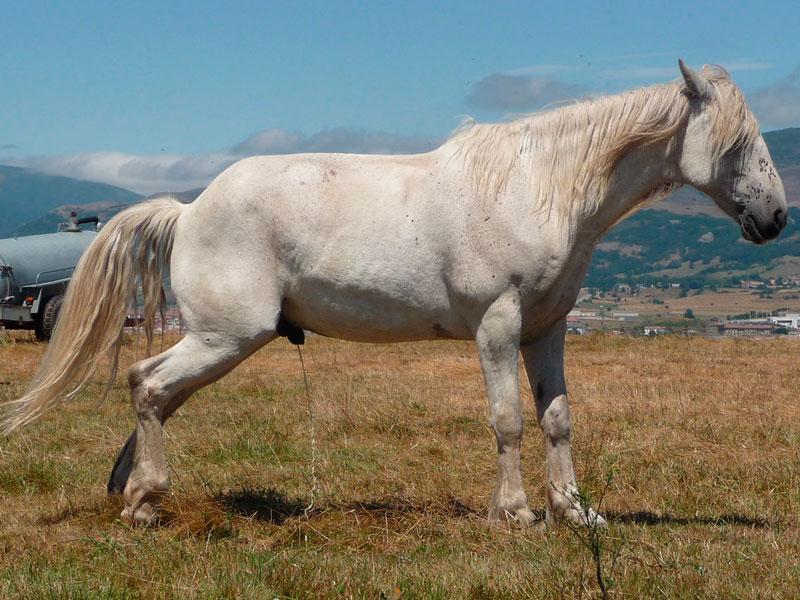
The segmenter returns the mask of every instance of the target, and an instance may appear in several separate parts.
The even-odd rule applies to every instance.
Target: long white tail
[[[6,434],[30,422],[59,403],[75,395],[96,371],[99,357],[108,354],[111,359],[110,383],[116,372],[124,323],[139,280],[141,284],[144,301],[144,326],[149,344],[152,339],[155,317],[164,300],[163,277],[172,248],[175,225],[185,205],[172,198],[160,198],[128,208],[113,218],[101,231],[81,258],[66,293],[55,330],[36,376],[24,396],[9,403],[2,428]]]

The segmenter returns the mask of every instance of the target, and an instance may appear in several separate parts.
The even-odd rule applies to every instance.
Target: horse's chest
[[[564,317],[573,308],[579,294],[591,257],[590,253],[574,250],[564,255],[563,259],[552,257],[544,268],[533,269],[531,275],[520,282],[522,312],[522,336],[529,339],[545,333],[555,323]]]

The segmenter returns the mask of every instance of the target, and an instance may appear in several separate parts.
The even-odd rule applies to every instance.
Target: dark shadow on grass
[[[689,517],[676,516],[668,513],[664,514],[658,514],[647,511],[621,512],[606,511],[605,516],[611,521],[618,523],[628,523],[646,525],[674,525],[678,526],[699,525],[711,525],[716,526],[737,525],[760,529],[766,529],[776,527],[779,523],[760,518],[737,514],[725,514],[716,516],[710,515],[700,515]]]
[[[304,516],[311,499],[303,498],[291,498],[273,488],[266,489],[245,489],[216,495],[213,500],[229,512],[241,516],[280,525],[290,518]],[[448,497],[440,501],[419,502],[399,497],[391,497],[378,500],[355,501],[346,503],[326,502],[318,503],[308,511],[308,517],[312,518],[332,510],[377,515],[427,514],[454,517],[481,515],[483,511],[478,511],[453,497]]]
[[[248,518],[280,525],[286,520],[303,514],[305,509],[309,505],[310,501],[297,498],[290,498],[277,490],[271,489],[247,489],[217,494],[213,499],[226,510],[234,514]]]

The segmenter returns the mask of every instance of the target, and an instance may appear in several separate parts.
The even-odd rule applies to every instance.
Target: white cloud
[[[466,99],[468,104],[479,109],[497,112],[512,111],[527,111],[541,108],[552,103],[576,98],[585,95],[588,89],[581,85],[568,83],[546,76],[535,76],[500,73],[494,73],[482,79],[474,84],[472,90]]]
[[[771,85],[756,91],[747,97],[751,108],[758,117],[762,127],[766,129],[800,126],[800,67],[798,67],[785,78]]]
[[[574,71],[580,68],[580,66],[573,64],[539,64],[537,65],[531,65],[510,70],[505,72],[506,75],[525,76],[532,76],[551,75],[568,71]]]
[[[254,134],[241,142],[219,152],[199,155],[135,155],[118,152],[101,152],[56,156],[36,156],[6,159],[3,164],[28,168],[45,173],[111,184],[145,194],[167,191],[181,191],[205,186],[225,168],[244,157],[263,154],[288,154],[302,152],[336,152],[373,154],[380,153],[411,153],[428,151],[438,146],[441,140],[420,136],[406,136],[341,128],[320,132],[310,135],[273,128]]]
[[[98,152],[81,154],[56,156],[37,156],[6,160],[5,164],[22,167],[49,174],[71,177],[77,179],[106,183],[146,194],[162,191],[180,191],[205,186],[213,177],[239,158],[226,154],[214,154],[194,156],[166,155],[134,155],[117,152]]]

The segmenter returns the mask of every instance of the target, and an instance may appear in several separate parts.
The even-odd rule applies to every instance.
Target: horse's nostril
[[[786,224],[788,217],[787,212],[782,209],[777,209],[774,214],[774,218],[775,222],[778,226],[781,230]]]

